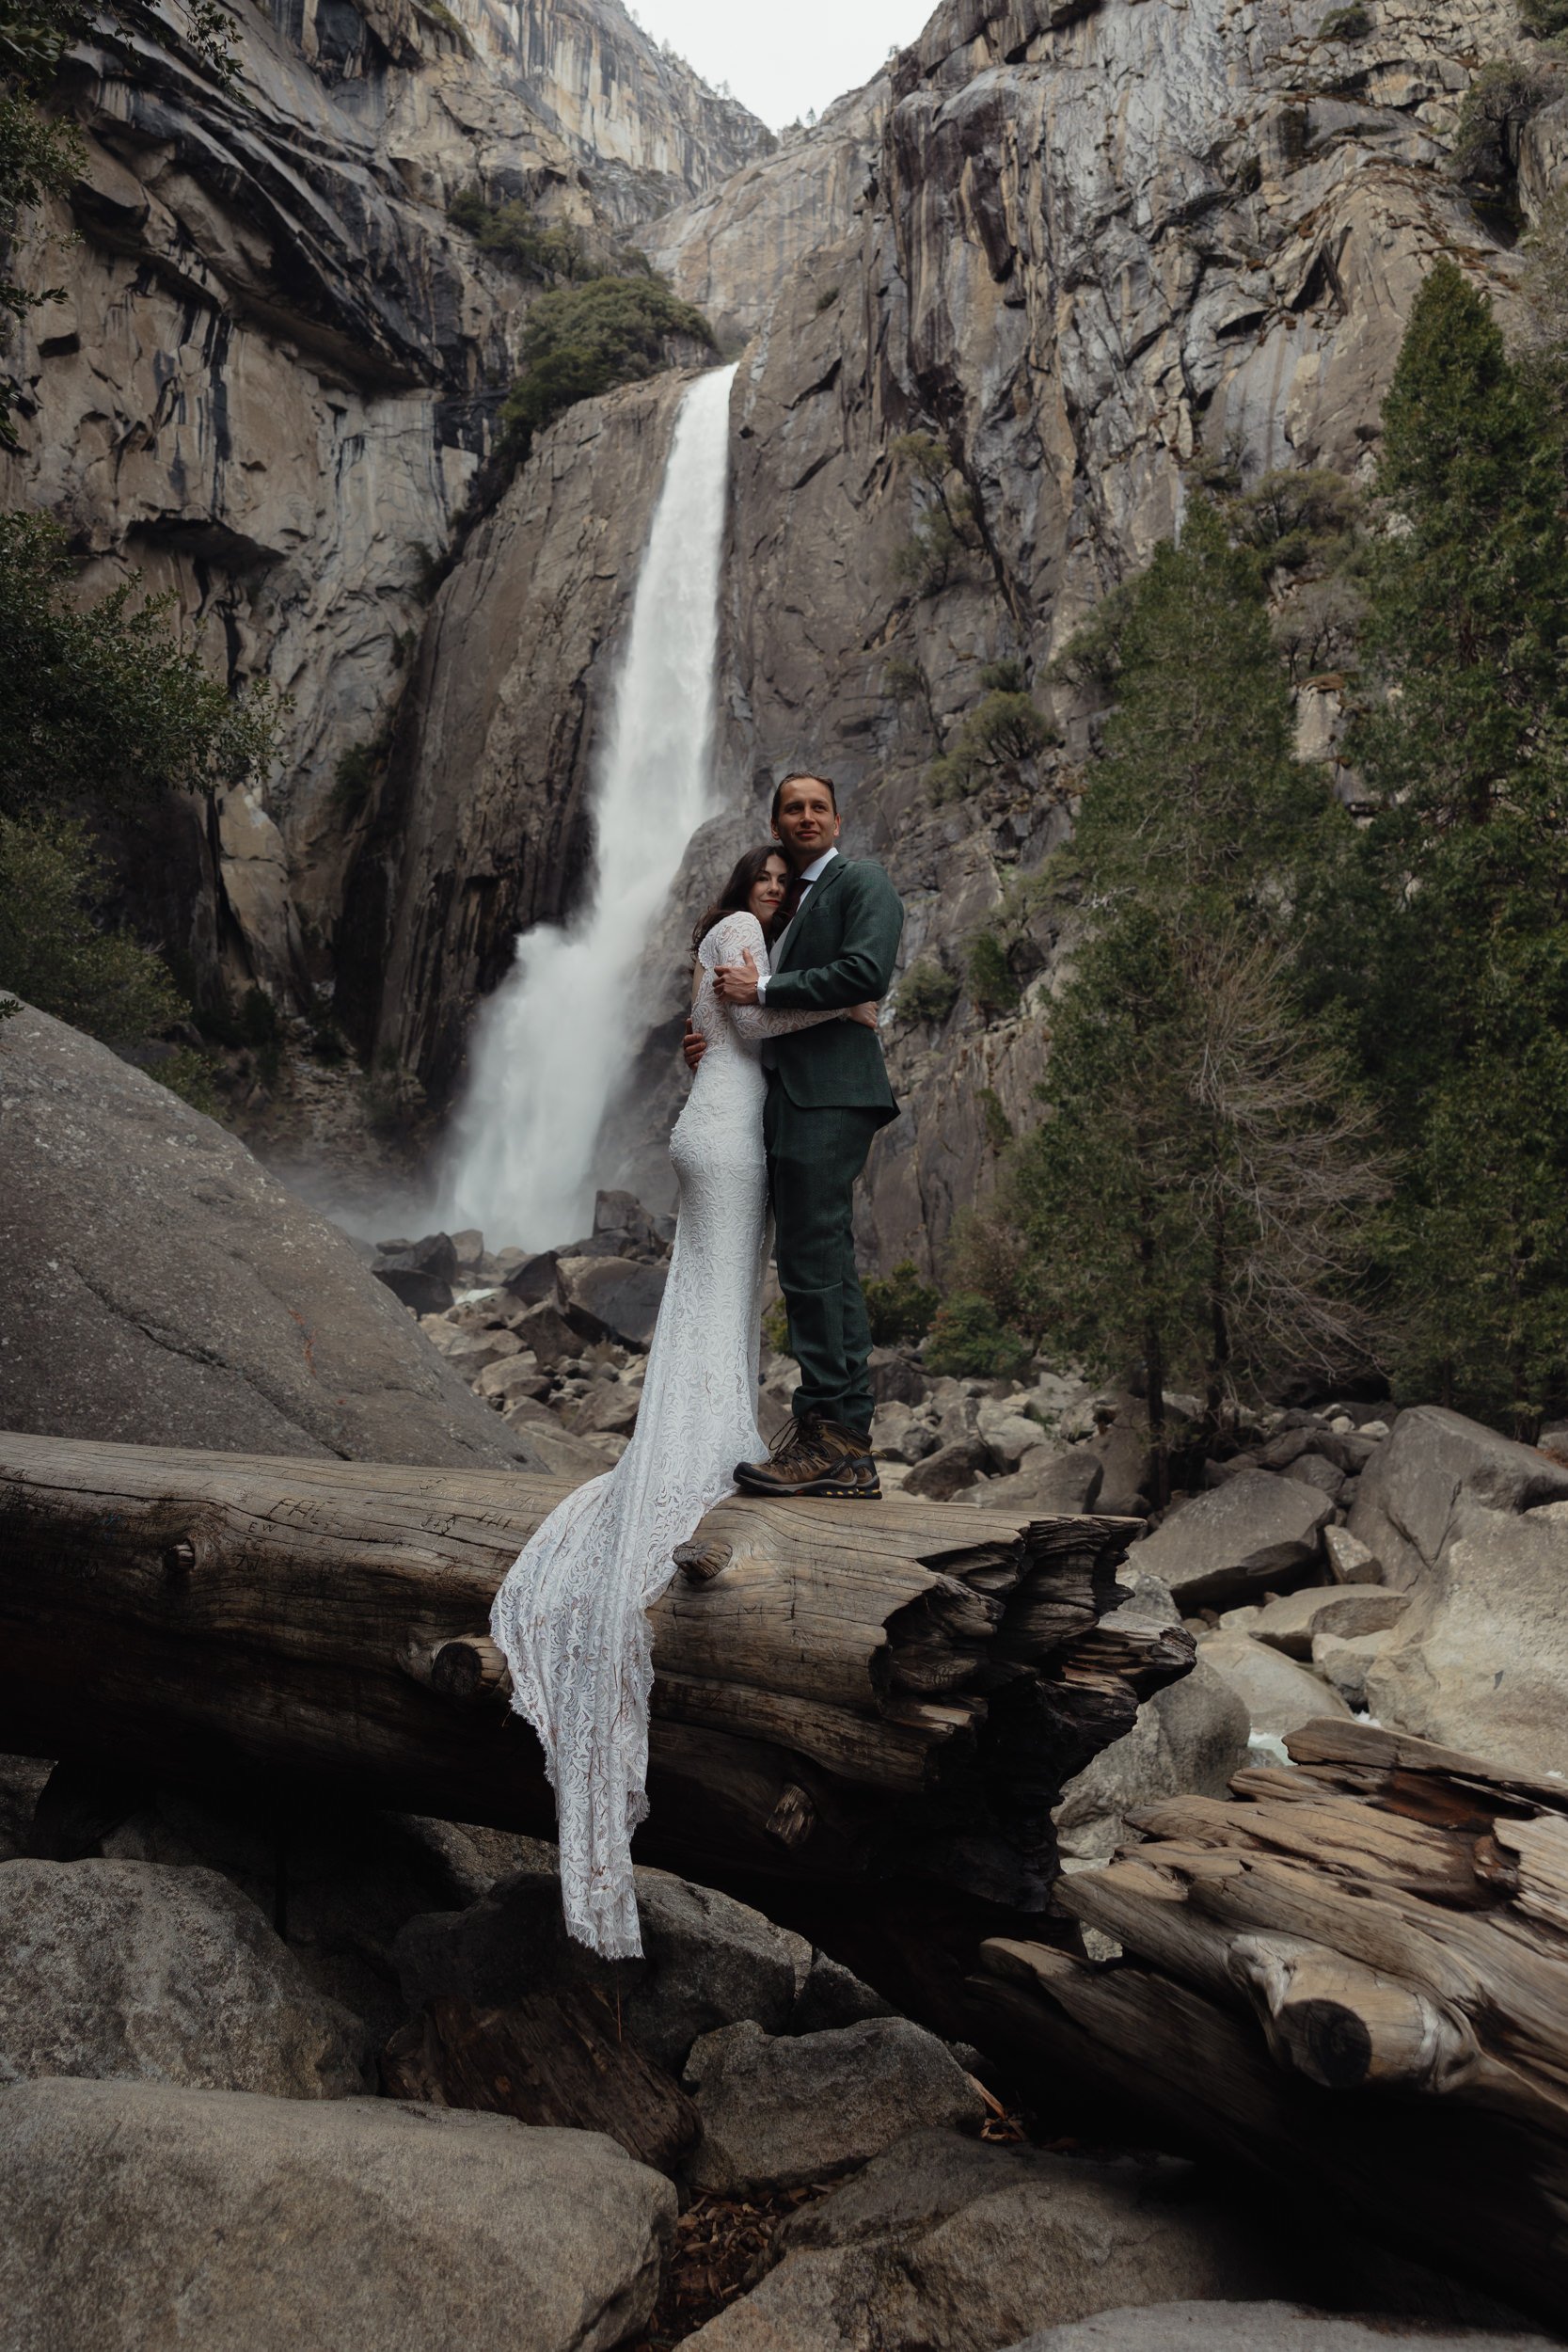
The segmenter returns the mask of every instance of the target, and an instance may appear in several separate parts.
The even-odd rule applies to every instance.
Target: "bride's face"
[[[750,910],[766,930],[784,899],[788,879],[788,866],[782,855],[770,855],[762,872],[752,887],[748,902]]]

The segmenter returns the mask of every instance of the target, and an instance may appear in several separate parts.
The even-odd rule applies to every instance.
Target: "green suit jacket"
[[[769,1009],[819,1011],[883,998],[891,984],[904,921],[903,905],[882,867],[871,861],[847,859],[840,853],[814,885],[779,947],[765,996]],[[883,1123],[898,1116],[879,1036],[861,1024],[832,1021],[770,1040],[769,1062],[790,1101],[800,1108],[856,1107],[877,1110]]]

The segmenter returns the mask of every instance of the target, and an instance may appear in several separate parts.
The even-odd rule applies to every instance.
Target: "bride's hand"
[[[877,1001],[867,1000],[848,1009],[844,1018],[876,1031],[879,1027],[879,1010]]]

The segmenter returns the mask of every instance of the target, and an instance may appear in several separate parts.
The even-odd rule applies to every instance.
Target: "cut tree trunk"
[[[1264,2166],[1298,2193],[1312,2185],[1443,2268],[1466,2270],[1507,2298],[1560,2323],[1568,2317],[1568,1783],[1520,1777],[1457,1752],[1357,1722],[1317,1721],[1287,1741],[1297,1770],[1253,1768],[1233,1781],[1234,1801],[1179,1797],[1129,1817],[1143,1841],[1059,1884],[1060,1906],[1120,1942],[1124,1960],[1094,1965],[1031,1940],[990,1940],[971,1990],[979,2026],[993,2042],[1003,2032],[1052,2091],[1097,2127]]]
[[[162,1782],[365,1803],[549,1835],[554,1812],[535,1736],[509,1708],[504,1664],[485,1632],[496,1587],[523,1543],[568,1488],[520,1477],[157,1450],[8,1435],[0,1443],[0,1746]],[[808,1886],[911,1879],[1024,1915],[1043,1912],[1056,1870],[1050,1814],[1068,1777],[1131,1725],[1141,1698],[1188,1670],[1193,1646],[1184,1633],[1107,1629],[1097,1621],[1118,1598],[1114,1571],[1139,1522],[1100,1518],[1045,1520],[1019,1532],[964,1506],[768,1502],[735,1496],[692,1532],[701,1555],[656,1606],[649,1826],[638,1852],[703,1877],[750,1875]]]

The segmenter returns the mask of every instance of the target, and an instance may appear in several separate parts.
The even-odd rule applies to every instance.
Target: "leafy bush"
[[[1357,0],[1354,0],[1354,4],[1337,8],[1323,20],[1318,28],[1318,39],[1326,41],[1356,42],[1368,37],[1375,30],[1374,22],[1368,8]]]
[[[940,1375],[961,1377],[1020,1377],[1026,1369],[1032,1353],[1029,1344],[1018,1331],[1002,1324],[991,1302],[975,1294],[959,1294],[943,1303],[932,1322],[924,1351],[925,1367]]]
[[[990,1087],[980,1089],[976,1098],[980,1107],[987,1144],[991,1151],[999,1152],[1014,1140],[1015,1131],[996,1090]]]
[[[945,444],[932,435],[916,433],[900,436],[892,443],[889,453],[895,465],[918,480],[935,501],[917,518],[912,534],[894,554],[894,574],[918,596],[935,595],[947,585],[956,566],[974,545],[974,500],[967,485],[950,490],[948,482],[957,469]]]
[[[867,1279],[863,1285],[873,1341],[878,1346],[893,1346],[918,1342],[925,1337],[941,1304],[940,1292],[923,1281],[913,1261],[904,1261],[888,1277]]]
[[[1298,573],[1338,566],[1350,558],[1359,541],[1362,502],[1353,484],[1329,469],[1286,469],[1268,473],[1252,490],[1228,501],[1224,513],[1232,536],[1259,552],[1268,570]]]
[[[906,974],[895,1006],[897,1019],[908,1022],[933,1025],[945,1021],[959,994],[959,981],[933,959],[922,958]]]
[[[501,409],[510,452],[519,460],[526,457],[534,437],[577,402],[649,376],[669,364],[667,343],[680,336],[716,351],[714,333],[700,312],[655,278],[605,277],[544,294],[530,311],[522,338],[523,369]]]
[[[1550,74],[1513,59],[1487,64],[1475,76],[1463,103],[1455,130],[1450,164],[1458,178],[1486,186],[1505,187],[1517,172],[1519,135],[1528,122],[1548,103],[1557,87]]]
[[[1011,695],[1026,695],[1029,682],[1026,666],[1021,659],[1008,657],[982,665],[979,675],[980,684],[984,691]]]
[[[988,1020],[1016,1008],[1022,994],[1002,941],[990,930],[975,933],[968,946],[967,969],[970,989],[976,1009]]]
[[[388,730],[378,736],[346,747],[334,763],[334,783],[329,803],[331,812],[343,825],[350,825],[363,813],[385,765],[388,749]]]
[[[166,1029],[188,1010],[161,958],[128,932],[100,929],[93,907],[105,880],[86,831],[75,819],[53,816],[28,821],[0,818],[0,988],[106,1043],[121,1045]]]
[[[990,778],[1016,778],[1019,770],[1056,739],[1049,723],[1025,692],[1007,691],[990,691],[963,723],[950,748],[927,768],[926,780],[928,792],[937,804],[959,799]]]
[[[496,254],[525,276],[543,282],[574,281],[604,274],[591,259],[580,230],[568,224],[541,225],[523,199],[515,199],[497,205],[488,205],[476,188],[462,191],[450,206],[448,218],[472,235],[482,249]]]
[[[1519,22],[1524,32],[1539,39],[1550,39],[1568,32],[1568,0],[1519,0]]]

